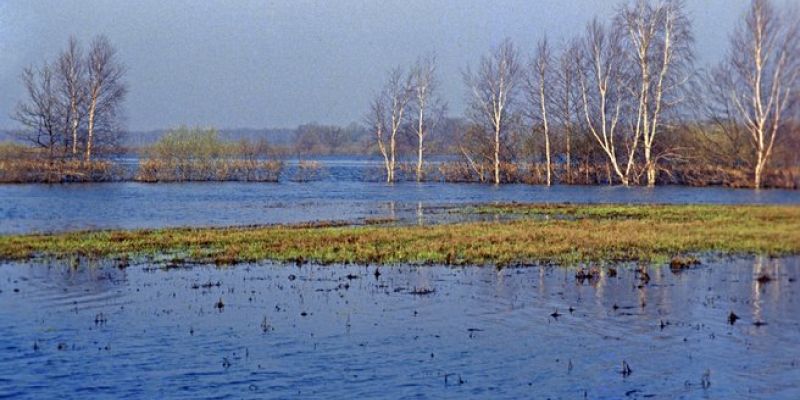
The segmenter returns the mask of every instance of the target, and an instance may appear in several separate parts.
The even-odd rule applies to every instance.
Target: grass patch
[[[800,206],[650,205],[500,205],[472,207],[464,212],[487,214],[520,214],[520,219],[497,222],[475,222],[421,226],[339,226],[334,224],[219,228],[187,228],[122,231],[94,231],[41,235],[0,236],[0,259],[21,260],[39,257],[135,258],[180,256],[188,262],[215,263],[222,265],[258,261],[378,264],[510,265],[548,263],[567,265],[586,262],[623,261],[668,262],[674,255],[705,252],[728,254],[755,253],[773,255],[800,254]]]

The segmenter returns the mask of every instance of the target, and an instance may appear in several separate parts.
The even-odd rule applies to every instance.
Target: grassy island
[[[629,261],[662,262],[680,254],[697,253],[786,255],[800,253],[800,206],[649,205],[513,205],[474,206],[456,209],[450,212],[506,216],[495,222],[469,222],[427,225],[384,224],[380,225],[318,224],[213,228],[175,228],[123,231],[119,230],[85,231],[65,233],[0,236],[0,258],[7,260],[22,260],[40,257],[117,259],[122,261],[149,258],[179,262],[229,264],[257,261],[376,264],[385,265],[405,263],[416,264],[473,265],[525,265],[542,263],[568,265],[583,263]]]

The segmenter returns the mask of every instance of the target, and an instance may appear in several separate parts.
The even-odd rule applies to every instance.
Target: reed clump
[[[38,149],[13,143],[0,143],[0,183],[54,183],[77,182],[96,182],[113,181],[122,179],[123,172],[121,167],[108,160],[96,160],[86,161],[78,159],[51,155],[42,149]]]
[[[282,161],[270,159],[270,150],[266,142],[252,142],[245,140],[232,143],[221,140],[216,129],[187,128],[183,127],[168,132],[157,142],[145,149],[135,179],[143,182],[223,181],[275,182],[279,180],[283,165]]]

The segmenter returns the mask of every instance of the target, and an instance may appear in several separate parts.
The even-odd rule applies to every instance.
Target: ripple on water
[[[650,267],[651,283],[642,287],[634,270],[620,266],[616,278],[604,273],[595,280],[577,281],[573,270],[551,267],[518,269],[419,267],[411,266],[383,267],[377,279],[373,267],[253,265],[221,268],[203,266],[169,271],[136,266],[121,270],[102,265],[10,264],[0,265],[0,338],[0,396],[81,398],[86,396],[131,397],[382,397],[438,397],[477,396],[498,398],[541,397],[648,397],[750,397],[797,398],[800,394],[800,313],[796,313],[798,282],[800,258],[779,258],[709,258],[705,265],[675,274],[666,267]],[[731,310],[741,318],[732,326],[726,319]],[[770,274],[772,281],[759,284],[756,276]],[[622,374],[623,360],[631,367],[631,375]],[[224,308],[214,307],[222,299]]]

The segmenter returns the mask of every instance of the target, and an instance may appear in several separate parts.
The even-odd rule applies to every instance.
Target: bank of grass
[[[422,226],[339,226],[313,225],[77,232],[47,235],[0,236],[0,259],[21,260],[38,257],[131,259],[152,257],[162,259],[174,258],[187,262],[226,264],[257,261],[378,264],[509,265],[545,263],[567,265],[586,262],[629,261],[662,262],[678,254],[707,252],[727,254],[755,253],[773,255],[800,254],[800,206],[607,205],[501,205],[469,207],[456,212],[484,214],[516,214],[519,218],[502,218],[500,222],[475,222]]]

